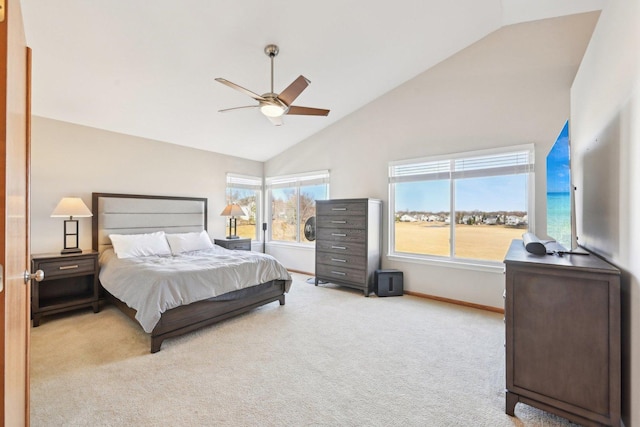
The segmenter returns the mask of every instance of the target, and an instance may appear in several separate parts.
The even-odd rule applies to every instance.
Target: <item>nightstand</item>
[[[229,239],[225,238],[223,239],[214,239],[214,244],[218,245],[227,249],[236,250],[240,250],[251,251],[251,238],[247,238]]]
[[[43,270],[44,274],[44,279],[38,283],[35,279],[31,281],[31,311],[34,327],[39,326],[41,316],[59,313],[86,307],[92,307],[95,314],[99,311],[98,274],[99,270],[98,259],[98,252],[92,251],[85,251],[77,254],[41,254],[33,255],[31,259],[31,271]]]

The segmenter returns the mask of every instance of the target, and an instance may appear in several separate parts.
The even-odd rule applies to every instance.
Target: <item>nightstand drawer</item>
[[[251,239],[247,238],[240,238],[238,239],[214,239],[215,244],[227,249],[234,250],[238,250],[251,251],[252,247],[251,246]]]
[[[54,261],[40,262],[37,267],[45,273],[44,281],[61,277],[67,277],[78,274],[78,275],[91,274],[95,273],[96,266],[95,263],[96,261],[94,257],[78,259],[69,259]]]
[[[251,250],[251,243],[249,242],[234,242],[232,243],[227,243],[226,248],[232,250],[243,250],[247,251]]]

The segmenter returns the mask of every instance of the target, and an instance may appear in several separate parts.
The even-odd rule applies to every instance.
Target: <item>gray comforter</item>
[[[185,253],[174,256],[151,256],[135,258],[119,259],[111,248],[100,254],[100,272],[99,276],[102,286],[113,295],[137,311],[136,318],[146,332],[150,333],[158,322],[162,313],[178,306],[222,295],[229,292],[278,279],[285,280],[287,293],[291,284],[291,277],[287,270],[272,256],[256,252],[228,250],[215,245],[213,249]]]

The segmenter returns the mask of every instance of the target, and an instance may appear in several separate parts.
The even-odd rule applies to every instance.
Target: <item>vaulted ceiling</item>
[[[189,0],[179,1],[159,0],[63,1],[21,0],[28,44],[33,50],[32,111],[34,115],[260,161],[267,160],[346,116],[504,25],[600,9],[606,0],[400,0],[395,2],[372,0],[326,0],[319,2],[276,0]],[[275,60],[274,90],[279,93],[301,74],[312,82],[296,100],[294,104],[331,109],[328,117],[284,116],[284,126],[274,126],[255,108],[219,114],[219,109],[256,104],[252,99],[213,80],[221,76],[258,94],[270,91],[270,61],[263,48],[272,42],[281,48]]]

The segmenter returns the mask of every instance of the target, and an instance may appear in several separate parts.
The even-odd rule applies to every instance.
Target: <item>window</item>
[[[266,183],[271,216],[270,239],[274,241],[279,241],[301,243],[309,243],[303,232],[304,225],[308,218],[315,216],[316,208],[315,201],[329,199],[329,171],[321,171],[305,174],[279,177],[267,178]]]
[[[241,237],[259,240],[260,232],[262,182],[262,178],[239,175],[228,173],[226,186],[227,196],[227,204],[231,203],[235,203],[242,207],[246,214],[246,216],[236,218],[236,223],[237,229],[236,234]]]
[[[394,255],[408,255],[429,258],[435,257],[461,260],[502,261],[506,251],[512,239],[519,238],[528,230],[532,212],[533,146],[527,145],[506,149],[481,151],[428,159],[420,159],[391,163],[389,168],[390,214],[395,220],[390,222],[390,252]]]

